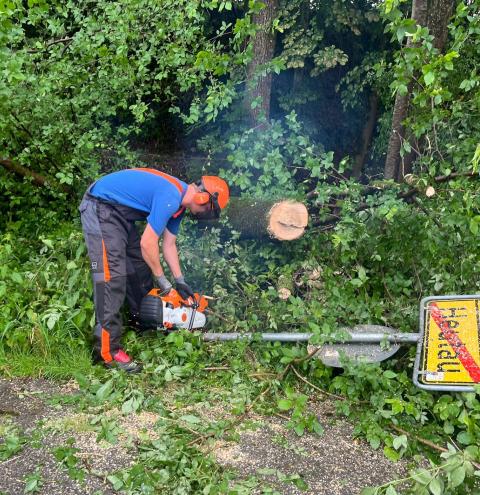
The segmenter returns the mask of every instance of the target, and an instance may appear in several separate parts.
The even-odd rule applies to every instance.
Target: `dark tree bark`
[[[234,229],[240,233],[242,239],[248,239],[269,238],[283,241],[296,239],[302,236],[308,224],[308,211],[304,204],[299,202],[287,200],[279,200],[275,201],[234,198],[230,198],[230,202],[226,214],[230,224]],[[215,225],[215,228],[219,226],[218,222],[212,222],[199,222],[200,226]]]
[[[407,116],[410,98],[410,94],[413,88],[413,82],[408,86],[408,93],[404,97],[397,94],[392,119],[392,128],[388,148],[384,172],[385,178],[401,181],[406,174],[411,172],[414,155],[410,154],[401,161],[400,152],[401,143],[405,136],[405,131],[402,124]],[[448,22],[453,13],[455,4],[455,0],[413,0],[412,13],[412,18],[420,25],[428,27],[429,31],[434,37],[433,45],[441,52],[445,51],[444,50],[448,34]],[[411,46],[410,38],[407,43],[407,46]]]
[[[353,177],[358,178],[361,176],[366,158],[370,147],[371,141],[377,118],[378,110],[378,95],[375,93],[371,93],[369,100],[369,109],[368,118],[362,132],[362,140],[361,147],[358,153],[355,157],[355,161],[353,169]]]
[[[42,175],[28,169],[20,164],[16,163],[9,159],[4,158],[0,158],[0,165],[1,165],[8,170],[22,177],[32,179],[32,182],[38,186],[45,187],[49,185],[49,181]]]
[[[397,93],[394,106],[392,118],[392,124],[387,153],[384,171],[384,175],[386,179],[395,179],[399,176],[400,162],[400,150],[402,142],[405,136],[405,131],[403,126],[403,122],[406,118],[409,104],[410,94],[413,86],[411,82],[406,95],[401,95]],[[417,25],[425,26],[427,21],[428,0],[413,0],[412,11],[412,19],[414,19]],[[408,38],[407,47],[412,46],[411,38]]]
[[[27,179],[31,179],[32,183],[40,187],[56,189],[68,193],[72,192],[71,188],[65,184],[59,184],[54,180],[52,180],[36,172],[31,170],[24,166],[7,158],[0,158],[0,165],[11,172],[19,176]]]
[[[428,16],[427,23],[430,33],[434,36],[433,45],[442,53],[444,50],[448,35],[448,22],[453,13],[456,4],[455,0],[429,0],[428,7]]]
[[[272,74],[256,76],[257,70],[263,65],[271,61],[274,55],[276,37],[276,33],[272,31],[272,24],[278,12],[278,0],[264,0],[265,6],[261,11],[253,16],[253,21],[259,28],[253,41],[253,58],[248,67],[247,72],[247,86],[248,88],[245,103],[246,110],[250,118],[252,125],[257,125],[261,114],[264,114],[268,120],[270,113],[270,106],[272,79]],[[257,97],[261,97],[261,103],[252,109],[251,104]]]

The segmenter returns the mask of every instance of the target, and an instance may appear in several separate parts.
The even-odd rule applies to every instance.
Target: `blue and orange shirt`
[[[181,202],[188,187],[186,183],[174,177],[154,169],[146,168],[136,168],[123,170],[109,174],[99,179],[90,190],[90,195],[109,202],[126,206],[146,213],[145,217],[156,234],[160,236],[166,228],[172,235],[177,235],[184,213],[181,209]]]

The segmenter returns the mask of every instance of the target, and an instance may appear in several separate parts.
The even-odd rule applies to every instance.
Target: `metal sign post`
[[[420,305],[419,333],[398,333],[392,328],[375,325],[359,325],[349,329],[343,329],[347,336],[347,340],[337,339],[319,347],[316,356],[329,366],[342,367],[344,357],[360,362],[380,362],[396,354],[401,344],[417,344],[417,349],[413,377],[413,383],[422,389],[473,392],[475,384],[480,384],[480,295],[453,295],[423,298]],[[202,338],[206,341],[225,341],[245,339],[250,340],[259,338],[266,341],[293,342],[308,342],[312,337],[312,333],[205,333]],[[314,345],[309,345],[309,352],[315,349]]]

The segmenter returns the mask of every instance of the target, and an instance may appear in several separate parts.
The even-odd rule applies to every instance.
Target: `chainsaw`
[[[157,330],[165,330],[169,331],[177,329],[186,329],[190,331],[204,327],[206,322],[205,310],[209,304],[205,297],[195,293],[193,298],[183,299],[177,291],[173,289],[166,295],[161,296],[161,290],[155,287],[144,297],[141,303],[139,317],[141,325],[145,328],[153,328]]]

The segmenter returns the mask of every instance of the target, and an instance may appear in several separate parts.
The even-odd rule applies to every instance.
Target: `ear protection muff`
[[[203,176],[201,180],[195,183],[199,190],[194,194],[193,199],[194,202],[199,205],[210,205],[210,210],[196,214],[197,218],[212,219],[219,219],[222,207],[225,207],[228,201],[229,197],[228,185],[221,179],[215,176]]]
[[[211,194],[205,190],[205,187],[202,181],[202,179],[195,184],[199,187],[199,192],[195,193],[194,198],[193,198],[195,203],[199,205],[203,205],[207,204],[211,202],[212,198]]]
[[[194,202],[199,205],[204,205],[210,202],[211,198],[210,194],[207,192],[196,192],[194,196]]]

